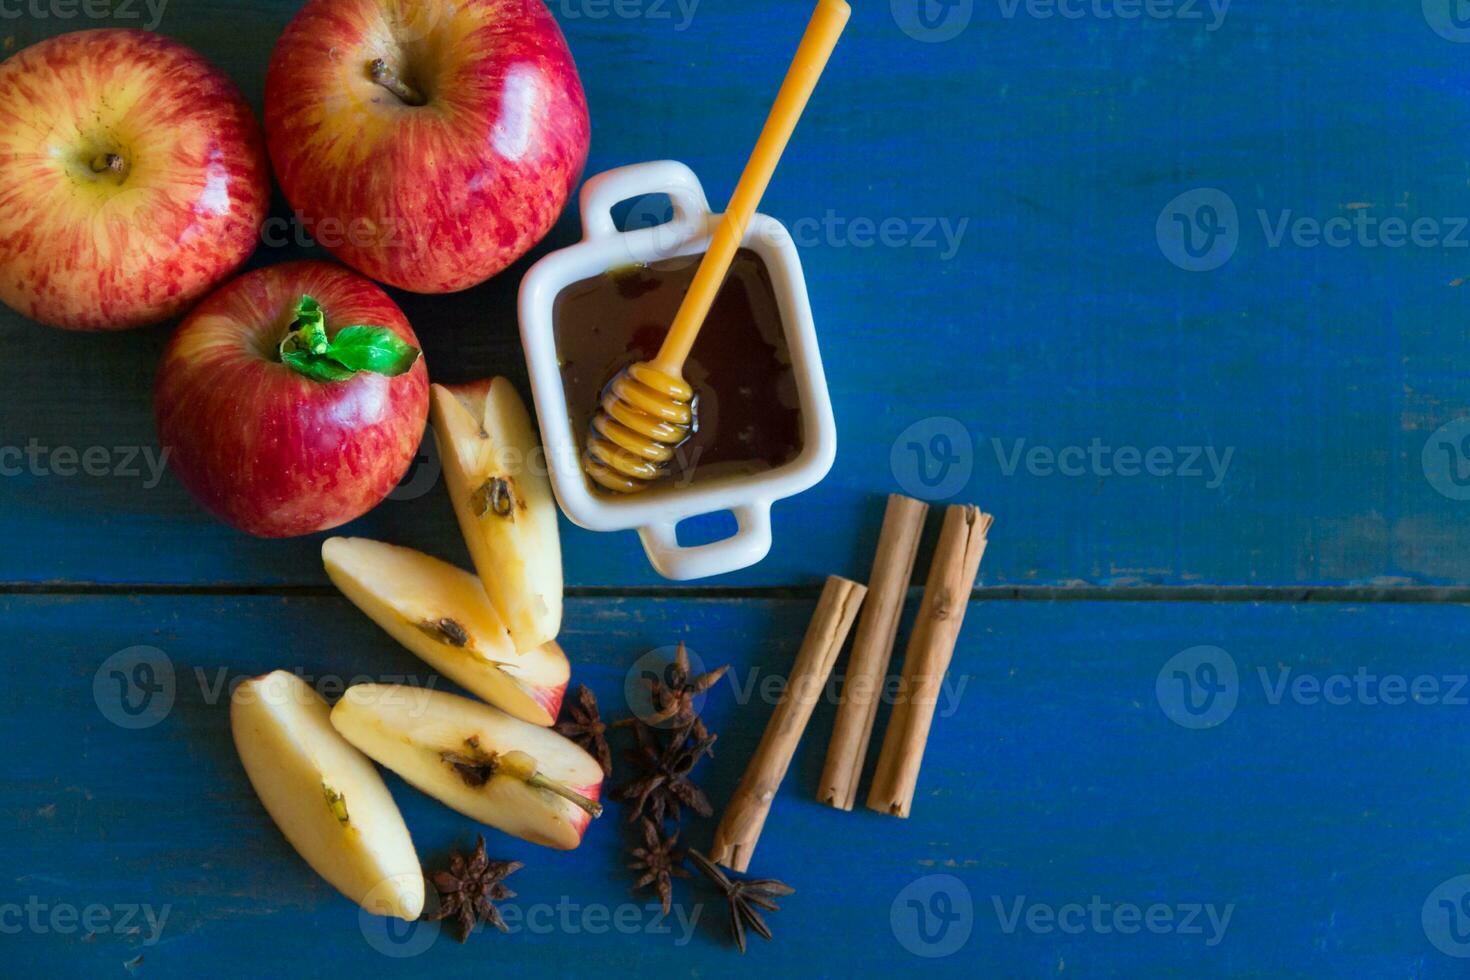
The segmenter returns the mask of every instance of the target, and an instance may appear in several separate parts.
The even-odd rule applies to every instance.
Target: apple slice
[[[290,672],[279,670],[241,683],[231,697],[231,727],[236,747],[249,779],[266,810],[295,849],[319,875],[368,912],[414,921],[421,914],[425,896],[421,867],[404,820],[376,768],[332,727],[328,704],[306,683]]]
[[[557,637],[562,615],[563,576],[556,507],[543,457],[539,459],[532,419],[511,383],[503,376],[453,387],[432,385],[430,415],[451,500],[475,565],[490,600],[506,624],[516,650],[527,651]]]
[[[577,744],[550,729],[529,724],[488,705],[445,692],[396,685],[366,684],[351,686],[332,710],[331,723],[348,741],[422,791],[471,818],[527,840],[559,849],[576,849],[590,820],[601,813],[600,797],[603,774],[599,763]]]
[[[504,624],[489,601],[480,580],[464,570],[414,550],[362,538],[333,537],[323,543],[322,554],[328,577],[360,610],[412,652],[459,685],[518,718],[547,727],[556,719],[570,676],[569,662],[559,646],[551,641],[517,655]]]

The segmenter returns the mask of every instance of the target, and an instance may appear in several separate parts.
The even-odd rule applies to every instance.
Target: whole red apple
[[[184,320],[163,353],[155,386],[155,411],[161,445],[176,476],[208,509],[236,528],[261,537],[288,537],[333,528],[360,516],[381,501],[403,477],[424,435],[428,405],[428,379],[416,337],[403,313],[376,284],[338,265],[308,261],[276,265],[243,275],[213,293]]]
[[[30,46],[0,64],[0,300],[24,315],[56,327],[79,330],[118,330],[157,321],[180,312],[236,269],[254,251],[269,203],[269,171],[259,125],[235,85],[202,57],[176,41],[142,30],[105,29],[64,34]]]
[[[264,117],[268,148],[281,188],[312,234],[340,259],[380,281],[421,293],[461,290],[486,280],[526,252],[552,228],[579,178],[588,152],[589,128],[585,98],[571,54],[552,15],[540,0],[426,0],[411,5],[392,0],[308,0],[276,44],[267,75]]]

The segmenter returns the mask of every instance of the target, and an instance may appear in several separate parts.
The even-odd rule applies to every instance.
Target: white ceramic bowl
[[[555,494],[568,519],[595,532],[637,529],[652,566],[667,579],[690,580],[737,570],[762,560],[771,547],[771,503],[810,488],[827,474],[836,455],[836,429],[801,266],[792,238],[779,221],[756,214],[742,243],[761,257],[773,284],[797,385],[803,445],[796,459],[762,473],[699,479],[686,486],[663,486],[634,495],[616,496],[594,491],[581,470],[582,447],[575,441],[555,345],[553,310],[557,295],[567,286],[619,266],[701,254],[707,249],[713,218],[700,182],[688,167],[676,161],[655,161],[612,169],[587,181],[580,200],[584,240],[543,257],[524,277],[519,292],[519,321],[539,423]],[[669,223],[620,233],[613,222],[612,207],[623,201],[661,193],[672,199],[674,217]],[[680,546],[675,526],[686,518],[723,511],[733,512],[738,529],[728,538],[696,546]]]

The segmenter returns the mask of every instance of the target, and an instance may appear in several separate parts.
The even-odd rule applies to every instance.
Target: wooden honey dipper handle
[[[819,0],[769,115],[724,214],[652,366],[672,378],[682,378],[684,364],[780,158],[849,17],[851,7],[843,0]]]

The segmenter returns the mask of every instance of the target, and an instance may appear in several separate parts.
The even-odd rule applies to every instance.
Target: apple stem
[[[109,172],[122,176],[127,171],[127,160],[117,153],[105,153],[95,156],[89,166],[94,173],[101,174]]]
[[[424,96],[414,88],[403,81],[383,59],[379,58],[369,63],[368,71],[372,81],[388,90],[408,106],[423,106],[426,102]]]
[[[579,793],[562,783],[545,776],[537,770],[535,760],[525,752],[513,751],[493,757],[495,769],[522,780],[529,786],[545,790],[571,802],[595,818],[601,815],[603,808],[600,803]]]
[[[535,773],[526,781],[528,785],[546,790],[571,802],[585,811],[594,818],[599,817],[603,809],[600,803],[576,792],[563,784],[543,776],[539,773]]]

